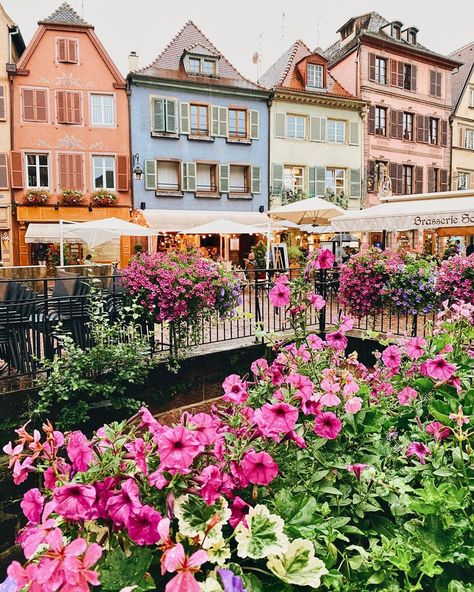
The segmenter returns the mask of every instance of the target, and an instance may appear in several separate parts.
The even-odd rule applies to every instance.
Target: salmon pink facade
[[[68,4],[64,3],[49,17],[39,23],[39,28],[27,47],[12,76],[13,99],[12,104],[12,115],[14,127],[11,158],[11,176],[16,213],[15,262],[22,265],[34,263],[34,249],[25,243],[24,236],[30,222],[55,222],[61,219],[79,221],[107,218],[112,216],[128,220],[131,206],[128,100],[125,81],[100,42],[92,26],[82,20]],[[128,241],[122,241],[121,260],[126,260],[129,254]],[[118,244],[113,258],[119,259]]]
[[[390,176],[393,194],[397,195],[448,190],[450,173],[450,130],[449,119],[452,109],[451,73],[459,65],[456,61],[428,50],[418,42],[418,30],[414,27],[405,27],[398,21],[390,22],[373,12],[348,20],[338,32],[341,38],[325,52],[332,73],[351,93],[368,102],[368,109],[364,127],[365,206],[376,204],[384,171]]]

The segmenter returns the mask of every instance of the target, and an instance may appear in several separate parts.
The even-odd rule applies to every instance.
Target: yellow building
[[[474,42],[472,42],[450,55],[464,64],[453,75],[453,98],[452,131],[452,162],[451,166],[452,176],[452,189],[474,189]]]
[[[9,72],[14,71],[15,65],[25,48],[24,41],[18,28],[0,5],[0,137],[0,262],[4,265],[12,265],[11,235],[12,221],[9,164],[9,159],[11,147],[10,93],[9,82]]]

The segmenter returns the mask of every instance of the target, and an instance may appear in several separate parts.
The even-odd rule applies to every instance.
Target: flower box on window
[[[41,189],[31,189],[26,192],[24,197],[25,203],[32,205],[39,205],[43,204],[47,202],[50,196],[49,190]]]
[[[84,192],[79,190],[71,189],[66,189],[61,192],[61,200],[64,205],[77,205],[83,202],[84,198]]]
[[[116,202],[118,198],[116,194],[111,192],[107,190],[102,189],[95,191],[92,195],[92,202],[94,206],[103,207],[112,205]]]

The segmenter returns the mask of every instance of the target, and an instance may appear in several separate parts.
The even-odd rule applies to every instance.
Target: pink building
[[[429,50],[418,42],[418,28],[411,26],[406,27],[399,21],[389,22],[375,12],[349,19],[339,30],[340,39],[325,51],[332,73],[349,92],[368,102],[368,111],[364,127],[364,158],[365,206],[377,204],[381,173],[385,164],[391,178],[393,194],[397,195],[448,190],[450,173],[450,131],[449,118],[452,110],[451,75],[460,62]]]

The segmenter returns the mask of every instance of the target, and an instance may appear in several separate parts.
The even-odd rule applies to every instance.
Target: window
[[[156,191],[166,192],[181,191],[180,176],[180,161],[156,161]]]
[[[217,72],[217,61],[214,59],[205,59],[198,57],[188,57],[187,65],[186,69],[188,73],[195,75],[216,76]]]
[[[430,95],[437,97],[441,97],[441,88],[442,76],[441,72],[430,70]]]
[[[464,148],[471,149],[469,150],[474,150],[474,130],[465,129],[464,142]]]
[[[381,84],[387,84],[387,64],[388,60],[386,58],[378,57],[378,55],[375,59],[375,81]]]
[[[439,120],[435,118],[430,117],[429,120],[429,143],[435,145],[439,144],[438,143],[439,133]]]
[[[403,140],[413,141],[414,138],[413,131],[414,116],[413,113],[403,112]]]
[[[300,166],[284,166],[284,172],[283,183],[285,190],[295,192],[304,190],[304,168]]]
[[[27,184],[28,188],[49,188],[49,179],[48,154],[26,154],[27,176]]]
[[[470,88],[469,91],[469,98],[468,103],[469,107],[474,108],[474,88]]]
[[[97,94],[91,94],[91,124],[94,126],[98,126],[111,127],[115,125],[115,101],[113,95],[103,94],[105,95]]]
[[[61,63],[69,63],[78,64],[78,40],[76,39],[59,38],[57,41],[57,61]]]
[[[250,193],[250,167],[246,166],[234,165],[230,165],[230,193],[239,193],[246,194]]]
[[[416,45],[417,43],[417,39],[416,32],[414,31],[409,31],[408,36],[408,42],[412,45]]]
[[[402,194],[413,194],[413,166],[409,165],[403,165],[402,170]]]
[[[56,96],[57,118],[57,123],[66,124],[73,124],[77,125],[82,123],[82,93],[73,91],[57,91]]]
[[[216,62],[213,60],[203,60],[203,74],[204,74],[208,76],[214,76],[216,72]]]
[[[152,133],[167,134],[176,134],[178,130],[177,119],[178,103],[176,99],[169,99],[162,97],[151,97],[151,127]]]
[[[195,74],[199,74],[200,72],[200,66],[201,60],[197,58],[189,58],[189,72]]]
[[[345,121],[327,120],[327,136],[328,142],[341,143],[345,142]]]
[[[47,95],[47,91],[43,89],[22,89],[21,93],[22,103],[22,115],[23,121],[34,122],[39,122],[48,123]]]
[[[330,193],[334,195],[345,195],[345,169],[335,168],[326,168],[326,190]]]
[[[457,190],[465,190],[469,188],[469,173],[465,172],[460,172],[458,173],[457,182]]]
[[[381,135],[386,136],[387,120],[387,108],[383,107],[375,107],[375,135]]]
[[[287,115],[287,137],[294,139],[305,139],[305,116],[299,116]]]
[[[229,137],[246,138],[247,136],[247,110],[243,109],[228,109],[229,125]]]
[[[93,164],[94,189],[104,189],[115,190],[115,158],[112,156],[92,156]]]
[[[323,88],[323,66],[319,65],[311,64],[307,64],[307,86],[311,88]]]
[[[413,90],[412,87],[412,67],[410,64],[404,63],[403,66],[403,88],[407,90]]]
[[[208,113],[208,105],[190,104],[191,126],[191,134],[196,135],[209,136]]]
[[[196,192],[208,192],[217,193],[217,168],[216,164],[198,163],[196,169],[197,178],[196,181]]]
[[[5,87],[4,85],[0,85],[0,120],[4,120],[6,119],[5,98]]]
[[[399,40],[401,37],[401,26],[398,24],[392,24],[392,28],[391,26],[392,31],[392,35],[395,39]]]
[[[9,187],[8,182],[8,173],[7,158],[7,154],[5,153],[0,153],[0,187],[1,189],[5,189]]]

